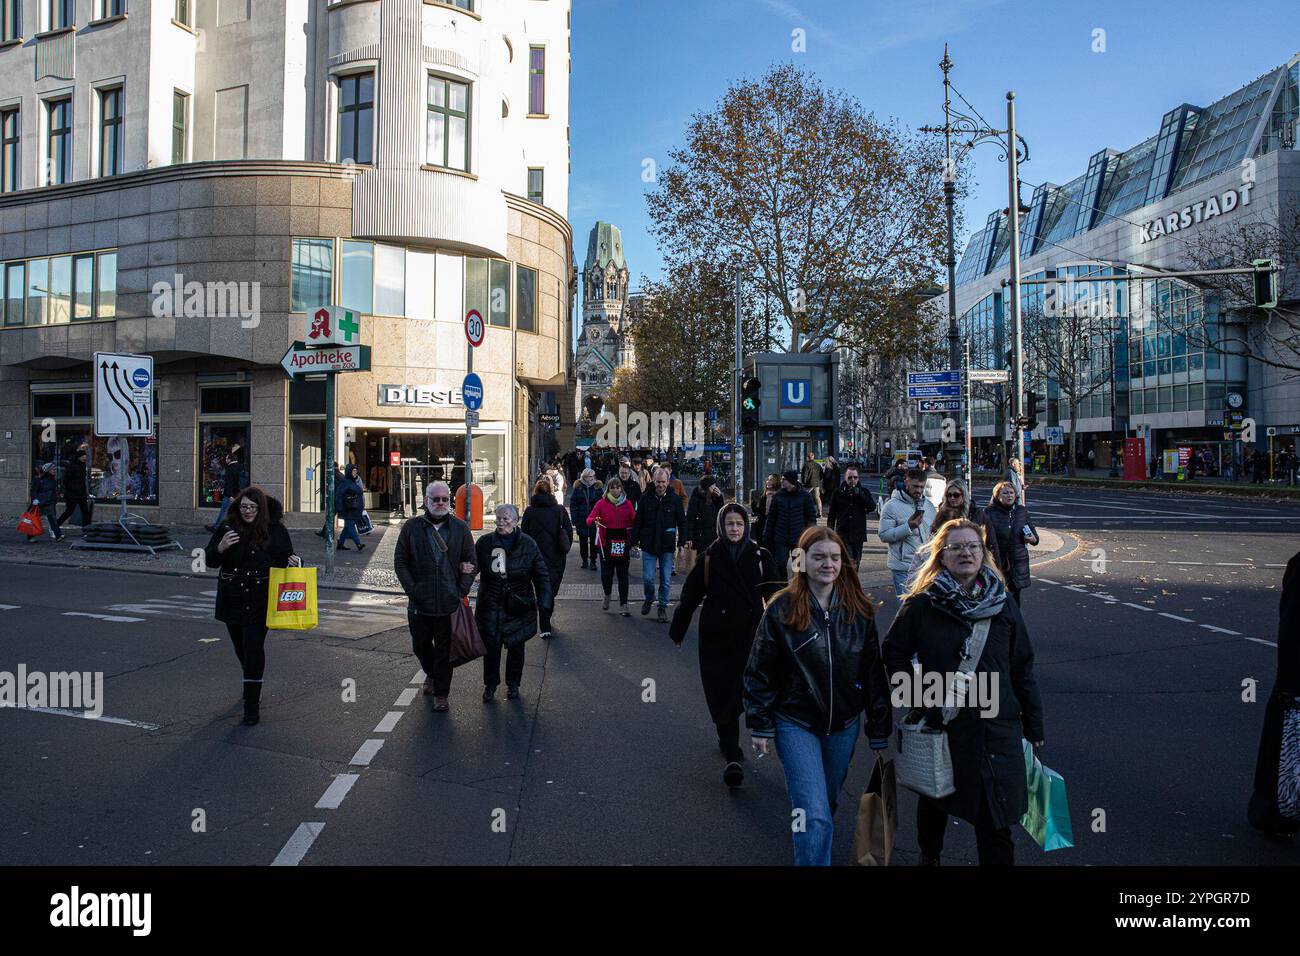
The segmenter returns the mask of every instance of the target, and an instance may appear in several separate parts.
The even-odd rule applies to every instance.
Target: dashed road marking
[[[325,822],[305,822],[300,824],[288,841],[273,861],[271,866],[295,866],[299,864],[317,837],[325,826]]]
[[[145,618],[120,615],[110,615],[86,612],[74,611],[63,612],[63,616],[71,616],[84,617],[116,623],[128,623],[143,622]]]
[[[425,672],[421,669],[419,669],[409,683],[414,684],[423,683],[426,677]]]
[[[1241,636],[1241,632],[1212,625],[1206,624],[1201,624],[1198,626],[1213,632],[1226,634],[1236,636]]]
[[[402,691],[394,702],[394,706],[398,706],[402,707],[409,706],[414,700],[419,692],[419,688],[409,687]]]
[[[1122,602],[1125,606],[1146,612],[1152,612],[1154,609],[1143,605],[1131,602]]]
[[[1278,646],[1276,642],[1274,642],[1262,639],[1250,637],[1244,637],[1245,640],[1265,645],[1276,648]]]
[[[389,711],[374,729],[372,733],[387,733],[392,731],[405,712],[403,711]]]
[[[1161,616],[1181,622],[1186,623],[1196,623],[1191,619],[1166,612],[1158,612]]]
[[[0,611],[11,610],[16,609],[20,609],[19,605],[0,604]]]
[[[96,716],[88,712],[58,708],[36,707],[22,708],[34,712],[85,719],[104,723],[134,727],[147,730],[159,730],[161,725],[115,717]]]
[[[382,747],[384,743],[383,739],[372,738],[365,741],[351,759],[350,765],[355,766],[368,766],[369,764]]]
[[[315,809],[337,809],[358,779],[359,774],[351,773],[344,773],[336,776],[315,806]]]

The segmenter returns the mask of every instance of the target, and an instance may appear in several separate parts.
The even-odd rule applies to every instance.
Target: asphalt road
[[[329,591],[318,631],[270,636],[262,724],[240,727],[240,673],[222,626],[211,620],[211,580],[7,564],[0,567],[0,670],[91,670],[105,673],[103,719],[25,710],[0,710],[0,864],[787,864],[790,860],[789,805],[776,757],[749,762],[744,788],[729,792],[699,684],[694,633],[679,651],[653,619],[602,613],[596,600],[568,597],[556,612],[554,641],[531,641],[521,700],[483,704],[479,664],[456,671],[450,714],[435,714],[419,690],[400,598]],[[1027,865],[1300,863],[1300,844],[1261,837],[1243,817],[1262,712],[1274,669],[1280,569],[1300,545],[1300,507],[1229,500],[1030,489],[1035,520],[1066,535],[1068,554],[1037,564],[1025,602],[1046,709],[1045,762],[1066,777],[1076,847],[1045,854],[1017,827],[1017,861]],[[836,862],[851,860],[854,812],[872,761],[861,745],[837,813]],[[864,579],[880,598],[882,632],[895,610],[878,544],[864,558]],[[914,799],[900,790],[899,864],[915,861]],[[944,851],[945,865],[975,862],[972,828],[954,822]],[[565,584],[595,583],[597,574],[580,569],[574,549]],[[1257,703],[1243,702],[1243,682],[1257,681]]]

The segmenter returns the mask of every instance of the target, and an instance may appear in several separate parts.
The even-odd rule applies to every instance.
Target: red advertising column
[[[1123,480],[1128,481],[1141,481],[1147,478],[1145,439],[1141,438],[1125,438]]]

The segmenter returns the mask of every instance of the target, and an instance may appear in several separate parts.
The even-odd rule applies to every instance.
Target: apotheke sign
[[[1241,186],[1186,206],[1140,225],[1139,230],[1139,243],[1144,244],[1166,235],[1174,233],[1250,204],[1254,183],[1246,183]]]
[[[378,389],[378,404],[382,406],[448,407],[464,405],[460,386],[447,385],[417,386],[402,384],[381,384]]]

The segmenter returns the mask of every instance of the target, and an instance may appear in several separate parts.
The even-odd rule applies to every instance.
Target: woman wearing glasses
[[[1025,506],[1017,502],[1016,490],[1010,481],[1004,481],[995,486],[990,504],[986,512],[988,528],[994,533],[997,543],[998,565],[1009,591],[1018,604],[1022,604],[1022,591],[1030,586],[1031,580],[1028,544],[1039,544],[1039,537]]]
[[[1033,672],[1033,649],[1018,605],[1011,600],[985,546],[983,529],[967,519],[955,519],[942,526],[925,561],[883,641],[882,656],[891,680],[913,682],[913,655],[918,658],[922,674],[954,675],[969,651],[976,627],[987,621],[987,636],[974,667],[974,687],[988,690],[988,698],[960,707],[946,726],[956,792],[942,800],[918,797],[917,826],[921,865],[938,865],[950,813],[974,825],[980,865],[1011,865],[1015,854],[1011,831],[1029,806],[1021,738],[1025,737],[1038,749],[1043,743],[1042,705]],[[926,709],[927,727],[943,727],[941,708]]]
[[[243,723],[250,726],[258,723],[265,662],[264,644],[267,633],[266,621],[269,592],[269,569],[302,566],[282,521],[281,503],[253,485],[235,495],[225,518],[213,533],[205,551],[207,566],[219,570],[215,618],[225,623],[243,670]]]
[[[990,525],[986,510],[971,503],[964,482],[955,480],[949,482],[944,493],[943,501],[937,512],[931,528],[932,534],[936,533],[949,521],[966,518],[981,528],[994,566],[1001,567],[998,539]],[[931,551],[928,542],[913,553],[909,574],[914,576],[930,555]]]

